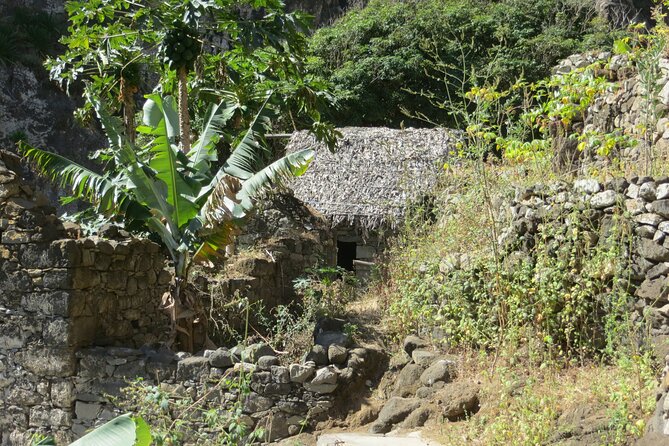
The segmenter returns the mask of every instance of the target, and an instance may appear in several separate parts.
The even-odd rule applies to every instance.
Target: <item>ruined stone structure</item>
[[[78,368],[75,353],[80,349],[92,345],[112,345],[139,346],[161,341],[167,333],[167,317],[157,309],[171,275],[165,270],[164,256],[156,243],[131,239],[120,242],[95,238],[71,239],[49,205],[27,186],[20,183],[15,173],[7,167],[17,161],[2,153],[0,164],[0,324],[0,444],[25,444],[32,429],[45,429],[67,441],[74,416],[73,405],[79,391],[75,385]]]
[[[337,393],[367,380],[363,363],[376,352],[355,347],[337,325],[318,334],[302,362],[281,367],[274,351],[266,344],[207,351],[197,356],[171,352],[163,345],[169,334],[169,320],[159,305],[172,277],[160,246],[150,241],[127,238],[113,240],[96,237],[72,238],[74,227],[62,224],[46,201],[19,180],[18,158],[0,151],[0,364],[0,445],[26,445],[35,432],[54,435],[59,444],[66,444],[91,428],[119,414],[107,395],[116,395],[132,380],[139,377],[158,386],[170,396],[187,394],[196,398],[214,391],[206,407],[226,409],[243,397],[245,425],[265,428],[267,441],[285,437],[332,414]],[[283,205],[282,210],[265,210],[252,226],[266,236],[248,234],[241,238],[247,248],[271,237],[274,244],[263,244],[272,260],[250,255],[233,256],[237,274],[223,280],[225,287],[238,286],[253,299],[277,299],[267,304],[276,304],[285,298],[281,279],[291,284],[299,269],[322,260],[328,254],[322,243],[330,235],[319,218],[300,206]],[[244,395],[221,386],[225,378],[237,376],[243,370],[250,378],[251,393]],[[378,365],[380,357],[374,356],[371,361]],[[288,196],[277,200],[293,202]]]

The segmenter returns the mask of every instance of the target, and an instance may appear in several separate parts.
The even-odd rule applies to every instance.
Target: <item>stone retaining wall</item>
[[[163,340],[168,332],[168,318],[157,308],[171,276],[165,269],[164,256],[156,243],[131,239],[118,241],[96,238],[70,239],[66,226],[56,217],[52,208],[19,179],[10,167],[18,160],[0,152],[0,314],[0,444],[26,445],[32,431],[48,431],[64,442],[72,438],[70,432],[73,417],[74,383],[78,368],[75,353],[80,348],[91,345],[112,345],[139,346]]]
[[[669,317],[669,178],[634,177],[628,180],[620,178],[602,184],[595,180],[586,179],[576,181],[572,184],[561,183],[543,184],[517,190],[516,195],[508,207],[504,206],[501,211],[510,213],[511,223],[499,238],[500,245],[504,251],[507,262],[515,262],[527,258],[542,225],[558,223],[564,227],[574,227],[576,215],[588,222],[583,228],[593,250],[599,243],[605,243],[614,225],[628,225],[630,242],[621,254],[627,259],[625,274],[627,288],[638,299],[630,310],[637,321],[643,320],[649,329],[656,355],[667,362],[658,391],[658,404],[655,416],[648,425],[648,444],[665,444],[657,441],[667,441],[669,433]]]
[[[204,356],[192,356],[164,351],[126,349],[122,348],[95,348],[80,351],[77,355],[79,372],[74,381],[74,415],[72,419],[72,433],[78,437],[90,428],[122,413],[108,400],[107,395],[119,396],[130,380],[141,377],[145,384],[157,386],[170,399],[186,398],[190,401],[205,400],[200,406],[196,404],[193,413],[200,414],[215,408],[222,417],[240,398],[243,404],[243,414],[239,419],[248,429],[263,428],[265,441],[272,441],[294,435],[318,421],[328,418],[332,413],[337,395],[342,394],[347,400],[346,391],[352,385],[359,385],[365,378],[363,364],[378,361],[377,352],[361,348],[350,348],[347,337],[340,333],[334,333],[334,337],[317,338],[314,349],[299,363],[281,366],[275,353],[267,344],[255,344],[245,347],[239,346],[229,350],[224,348],[205,352]],[[217,435],[209,431],[205,419],[196,415],[181,432],[192,435]],[[248,393],[240,392],[238,379],[243,372],[251,389]]]

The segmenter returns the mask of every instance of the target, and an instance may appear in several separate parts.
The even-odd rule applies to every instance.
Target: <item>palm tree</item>
[[[233,116],[235,107],[226,107],[225,103],[210,106],[199,138],[187,153],[183,153],[177,143],[180,134],[179,121],[175,100],[170,96],[162,97],[155,94],[149,96],[143,109],[143,123],[136,131],[150,142],[140,148],[127,137],[118,118],[111,116],[99,100],[89,97],[109,140],[111,157],[104,173],[100,174],[59,155],[20,143],[20,151],[34,163],[42,174],[72,190],[74,196],[92,203],[98,213],[120,217],[129,230],[141,232],[149,231],[159,236],[171,256],[174,267],[174,278],[169,291],[163,297],[164,307],[169,310],[173,326],[172,340],[176,340],[179,331],[180,347],[192,351],[194,347],[193,323],[205,321],[197,302],[184,294],[192,263],[210,259],[231,241],[260,192],[292,175],[299,176],[305,171],[314,154],[310,148],[288,155],[268,164],[269,152],[261,142],[268,122],[263,106],[228,158],[223,162],[218,159],[216,145],[226,122]]]

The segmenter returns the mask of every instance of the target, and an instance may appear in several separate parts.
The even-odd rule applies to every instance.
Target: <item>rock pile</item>
[[[426,341],[416,336],[408,336],[404,342],[404,352],[394,360],[394,367],[400,370],[397,376],[389,399],[383,406],[376,419],[370,427],[370,432],[377,434],[390,432],[395,427],[411,429],[423,426],[431,417],[437,419],[444,417],[450,420],[457,420],[475,413],[479,410],[479,385],[472,381],[463,380],[453,381],[456,377],[457,365],[454,360],[435,351],[428,350]]]
[[[328,346],[328,352],[337,350],[338,356],[335,363],[307,360],[282,367],[274,350],[266,343],[205,351],[202,356],[192,356],[183,353],[175,354],[171,352],[117,348],[94,348],[79,353],[79,371],[73,393],[75,412],[73,419],[73,432],[78,436],[94,425],[114,417],[118,412],[106,398],[106,394],[119,395],[121,388],[127,386],[126,380],[142,376],[147,383],[154,383],[174,398],[188,394],[195,401],[223,382],[246,373],[251,392],[243,395],[236,389],[223,386],[208,397],[204,409],[229,407],[243,397],[243,422],[249,428],[264,427],[266,441],[271,441],[297,434],[306,426],[327,417],[335,405],[335,391],[362,377],[365,363],[376,352],[363,348],[348,348],[335,342]],[[307,357],[324,345],[316,344]],[[207,427],[203,420],[202,426],[191,426],[206,431]]]

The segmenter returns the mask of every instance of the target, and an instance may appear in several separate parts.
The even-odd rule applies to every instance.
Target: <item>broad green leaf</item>
[[[163,111],[163,118],[159,122],[154,131],[155,138],[152,142],[150,151],[153,155],[150,162],[150,166],[156,173],[156,177],[162,181],[167,187],[167,194],[166,199],[172,210],[169,217],[177,228],[181,227],[197,214],[198,208],[190,197],[194,196],[194,192],[184,179],[177,169],[177,148],[169,143],[170,126],[168,124],[170,117],[169,106],[168,102],[163,103],[156,95],[151,95],[154,101]]]
[[[262,167],[263,158],[267,155],[267,149],[260,144],[260,138],[268,126],[267,117],[264,113],[268,97],[253,121],[242,139],[223,166],[223,170],[228,174],[236,177],[242,180],[247,180]]]
[[[253,207],[252,199],[256,198],[261,191],[280,183],[286,178],[290,176],[300,176],[305,172],[316,153],[311,149],[304,149],[285,156],[256,173],[250,178],[243,182],[241,191],[237,194],[237,198],[240,199],[242,207],[247,210]]]
[[[134,446],[136,438],[136,430],[135,423],[130,414],[125,414],[114,419],[94,430],[71,444],[70,446]]]
[[[140,417],[135,417],[134,420],[136,427],[136,441],[134,446],[150,446],[153,439],[148,424]]]
[[[200,164],[204,161],[212,162],[217,160],[217,154],[215,148],[215,144],[219,135],[222,133],[223,127],[233,115],[236,109],[236,106],[225,107],[226,103],[222,102],[218,104],[210,106],[205,119],[206,124],[196,144],[188,155],[194,168],[198,171],[206,167]]]

